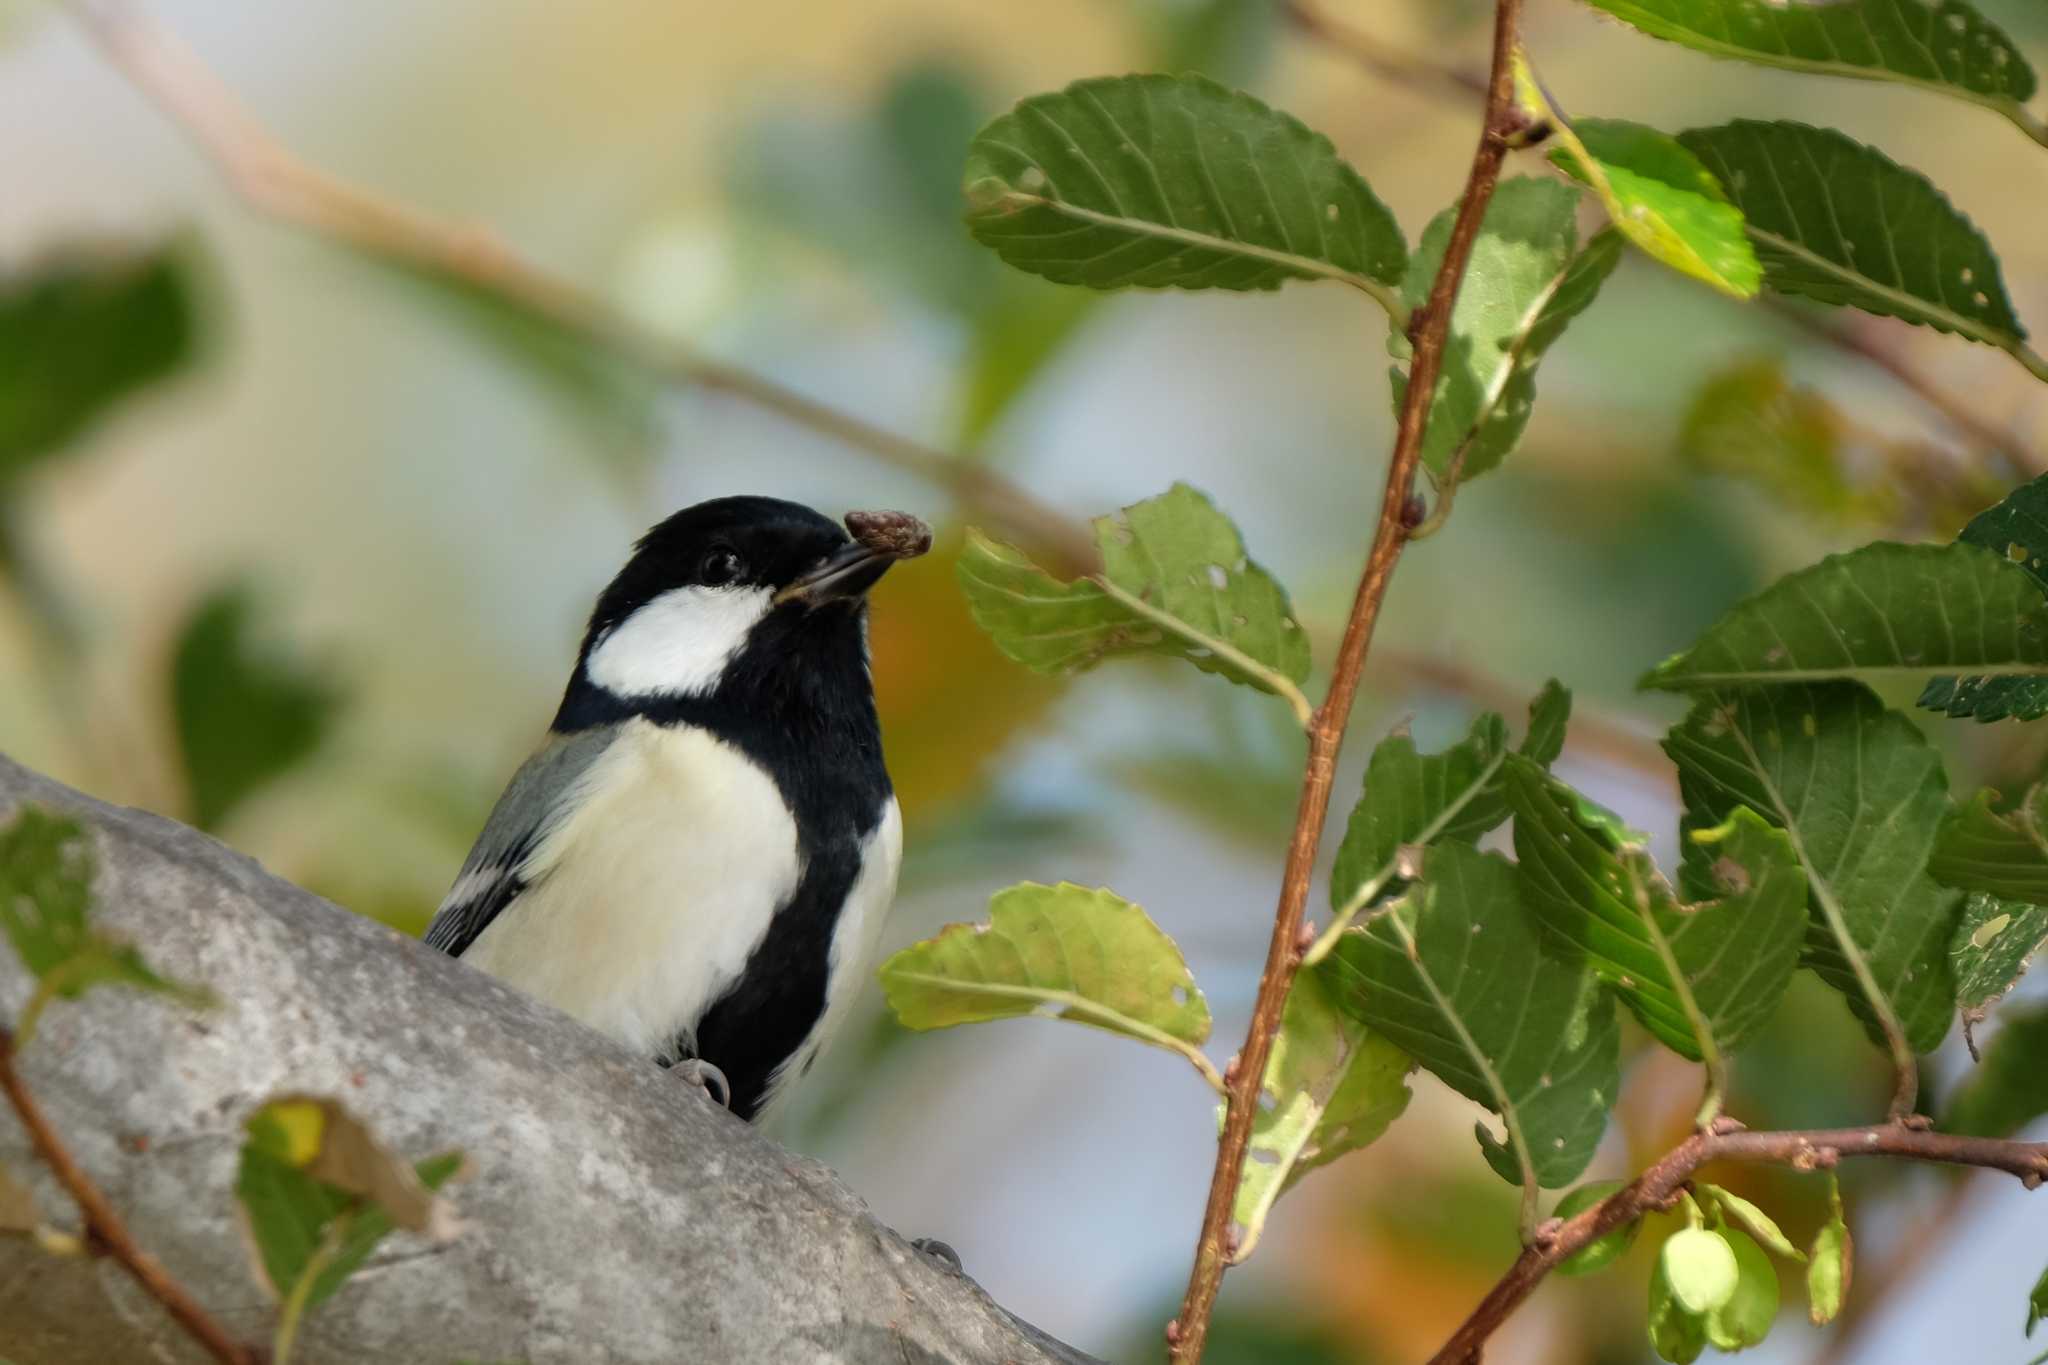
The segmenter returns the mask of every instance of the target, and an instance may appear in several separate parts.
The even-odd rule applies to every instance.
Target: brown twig
[[[1283,0],[1282,15],[1302,32],[1347,55],[1375,76],[1423,90],[1467,100],[1474,96],[1485,97],[1489,89],[1486,76],[1454,66],[1437,63],[1390,46],[1371,35],[1331,18],[1312,0]]]
[[[85,1222],[87,1245],[113,1257],[192,1337],[223,1365],[255,1365],[257,1354],[236,1339],[182,1288],[156,1258],[139,1246],[105,1196],[72,1157],[14,1067],[15,1043],[11,1031],[0,1027],[0,1085],[35,1149],[79,1208]]]
[[[1174,1361],[1190,1365],[1202,1355],[1216,1296],[1230,1255],[1233,1212],[1266,1067],[1289,988],[1301,962],[1300,924],[1330,799],[1336,765],[1379,611],[1393,571],[1408,538],[1407,510],[1456,295],[1518,118],[1513,99],[1512,64],[1521,0],[1497,0],[1490,81],[1483,127],[1445,253],[1427,302],[1410,322],[1413,358],[1373,540],[1324,701],[1314,714],[1302,789],[1268,950],[1251,1023],[1226,1094],[1226,1118],[1186,1297],[1168,1333]]]
[[[1751,1133],[1724,1123],[1692,1135],[1625,1187],[1598,1205],[1548,1230],[1536,1244],[1526,1247],[1515,1263],[1430,1361],[1430,1365],[1461,1365],[1477,1359],[1485,1342],[1558,1264],[1600,1237],[1650,1212],[1668,1207],[1699,1167],[1718,1160],[1785,1165],[1804,1170],[1822,1169],[1848,1157],[1884,1156],[1991,1169],[2016,1175],[2029,1190],[2048,1180],[2048,1144],[1961,1136],[1890,1123],[1859,1128]]]
[[[109,62],[183,130],[221,174],[231,191],[255,212],[405,269],[452,277],[532,316],[605,347],[660,378],[723,392],[862,450],[926,480],[1076,571],[1096,562],[1092,541],[1075,523],[992,470],[829,406],[765,377],[719,362],[642,326],[596,297],[524,258],[488,230],[439,219],[371,192],[301,161],[272,135],[178,36],[120,0],[75,0],[72,9]]]

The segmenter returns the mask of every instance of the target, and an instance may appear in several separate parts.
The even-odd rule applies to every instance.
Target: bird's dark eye
[[[727,585],[739,580],[746,568],[738,555],[729,549],[720,548],[709,551],[701,563],[698,577],[703,584],[714,587]]]

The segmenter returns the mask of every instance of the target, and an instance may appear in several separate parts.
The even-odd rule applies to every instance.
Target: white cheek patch
[[[612,629],[589,656],[587,666],[590,682],[617,696],[701,695],[714,690],[726,666],[744,646],[751,629],[772,609],[772,591],[767,588],[715,588],[692,586],[674,589],[647,602]]]

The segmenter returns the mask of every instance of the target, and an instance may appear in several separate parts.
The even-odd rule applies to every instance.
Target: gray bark
[[[1087,1361],[1003,1312],[974,1285],[914,1251],[818,1163],[788,1152],[639,1056],[419,943],[289,885],[212,839],[160,817],[100,803],[0,758],[0,823],[23,801],[74,811],[96,832],[96,922],[138,944],[159,971],[210,986],[225,1003],[205,1015],[116,987],[51,1006],[21,1061],[25,1077],[73,1151],[147,1246],[223,1322],[253,1340],[267,1340],[274,1312],[256,1283],[234,1216],[233,1180],[243,1118],[269,1096],[291,1090],[338,1095],[397,1151],[415,1159],[455,1147],[468,1155],[474,1174],[451,1192],[465,1231],[438,1248],[400,1233],[308,1323],[298,1359],[310,1362],[873,1362],[902,1365]],[[19,1236],[0,1238],[0,1354],[18,1365],[200,1359],[172,1322],[110,1262],[54,1257]],[[70,1227],[76,1212],[34,1158],[12,1111],[0,1104],[0,1164],[31,1187],[46,1220]],[[15,1018],[31,986],[13,953],[0,941],[0,1019]]]

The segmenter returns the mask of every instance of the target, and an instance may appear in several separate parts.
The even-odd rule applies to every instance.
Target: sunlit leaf
[[[1947,954],[1963,893],[1938,886],[1924,871],[1948,801],[1940,756],[1905,716],[1886,710],[1868,690],[1853,683],[1797,684],[1704,696],[1663,744],[1679,768],[1687,831],[1716,828],[1744,806],[1788,833],[1808,872],[1810,916],[1804,962],[1848,999],[1876,1040],[1884,1041],[1876,1010],[1854,964],[1860,959],[1882,1004],[1895,1017],[1911,1050],[1928,1052],[1940,1043],[1950,1024],[1956,989]]]
[[[1743,215],[1698,156],[1669,135],[1623,120],[1581,119],[1559,125],[1561,144],[1551,158],[1563,170],[1588,184],[1601,200],[1614,226],[1635,245],[1660,262],[1737,298],[1755,295],[1762,275],[1756,252],[1745,234]]]
[[[950,924],[936,936],[904,948],[883,963],[879,974],[888,1004],[904,1026],[920,1031],[1036,1014],[1075,1020],[1176,1051],[1195,1060],[1211,1026],[1208,1007],[1176,945],[1138,906],[1102,889],[1022,883],[994,895],[986,924]]]
[[[2007,1138],[2048,1112],[2048,1067],[2041,1063],[2048,1054],[2048,1004],[2028,1008],[2010,1007],[2001,1013],[1999,1028],[1976,1065],[1966,1074],[1950,1099],[1940,1125],[1944,1131],[1979,1137]]]
[[[1712,171],[1745,218],[1769,289],[1920,323],[2011,351],[2020,348],[2025,333],[2007,297],[1996,258],[1982,234],[1926,178],[1838,132],[1793,123],[1745,121],[1682,133],[1678,139]]]
[[[1642,1221],[1638,1216],[1589,1243],[1556,1266],[1555,1273],[1567,1276],[1581,1276],[1594,1273],[1606,1267],[1628,1251],[1641,1231]],[[1563,1196],[1553,1210],[1553,1217],[1568,1220],[1599,1204],[1625,1187],[1626,1181],[1611,1180],[1591,1182],[1573,1189]]]
[[[1497,467],[1519,440],[1534,401],[1536,365],[1572,319],[1590,305],[1620,256],[1620,238],[1605,232],[1576,252],[1576,194],[1556,181],[1516,178],[1502,182],[1489,204],[1456,299],[1443,357],[1443,367],[1425,431],[1423,460],[1440,477],[1456,463],[1461,480]],[[1433,219],[1409,263],[1403,297],[1411,311],[1423,307],[1440,266],[1456,212],[1453,207]],[[1395,325],[1389,341],[1398,356],[1409,354],[1406,332]],[[1405,369],[1393,371],[1394,400],[1398,408],[1406,389]]]
[[[1960,543],[1981,546],[2020,565],[2037,584],[2048,589],[2048,474],[2028,482],[1969,521],[1957,537]],[[1942,677],[1931,680],[1919,699],[1919,705],[1957,717],[1969,717],[1986,722],[2012,717],[2027,721],[2048,713],[2048,677]]]
[[[179,631],[172,662],[171,680],[173,713],[196,825],[212,831],[245,799],[313,754],[331,729],[341,698],[331,679],[259,639],[257,600],[248,585],[233,584],[212,592],[196,606]]]
[[[1308,1172],[1376,1140],[1405,1109],[1411,1095],[1405,1079],[1414,1064],[1407,1056],[1338,1007],[1328,962],[1301,971],[1291,988],[1265,1073],[1234,1212],[1240,1235],[1234,1260],[1242,1261],[1253,1252],[1275,1200]]]
[[[1133,651],[1162,652],[1186,658],[1197,667],[1264,690],[1273,690],[1268,672],[1299,683],[1308,674],[1309,644],[1279,583],[1248,557],[1236,528],[1204,494],[1178,483],[1168,493],[1127,507],[1120,518],[1097,518],[1095,528],[1105,567],[1100,575],[1061,583],[1012,548],[971,531],[956,570],[975,619],[1007,656],[1041,673],[1070,673],[1089,668],[1106,656]]]
[[[1508,1132],[1505,1145],[1480,1126],[1479,1137],[1490,1165],[1511,1182],[1557,1187],[1576,1179],[1593,1155],[1618,1091],[1618,1030],[1612,1005],[1590,968],[1555,957],[1541,942],[1536,922],[1521,903],[1517,872],[1506,860],[1455,841],[1431,850],[1424,879],[1363,929],[1344,933],[1329,961],[1340,1004],[1453,1088],[1501,1116]]]
[[[1950,942],[1950,956],[1957,982],[1958,1002],[1968,1034],[1996,1001],[2012,989],[2026,969],[2030,958],[2048,944],[2048,905],[2001,900],[1983,892],[1972,892],[1967,898]],[[1950,880],[1937,872],[1937,880]]]
[[[1124,287],[1271,289],[1287,279],[1336,278],[1388,299],[1406,267],[1403,238],[1389,211],[1325,139],[1290,116],[1199,76],[1133,75],[1082,80],[1060,92],[1032,97],[987,125],[971,144],[963,178],[969,230],[1012,265],[1056,281],[1105,289]]]
[[[1690,1060],[1701,1060],[1705,1041],[1725,1057],[1760,1026],[1778,1005],[1796,967],[1806,924],[1806,878],[1788,839],[1752,811],[1738,808],[1720,828],[1692,830],[1686,849],[1686,890],[1710,898],[1684,904],[1651,861],[1646,840],[1525,759],[1509,758],[1505,779],[1526,902],[1557,942],[1611,986],[1655,1038]]]
[[[1975,102],[2011,115],[2034,94],[2035,76],[2013,41],[1972,7],[1957,0],[1803,0],[1768,5],[1751,0],[1587,0],[1590,4],[1650,34],[1713,55],[1809,73],[1903,83]]]
[[[1938,669],[1967,669],[1993,676],[2048,674],[2048,600],[2023,568],[1976,545],[1928,546],[1877,542],[1792,573],[1727,612],[1686,651],[1665,661],[1643,679],[1644,686],[1678,690],[1844,677],[1872,682],[1919,679]]]

